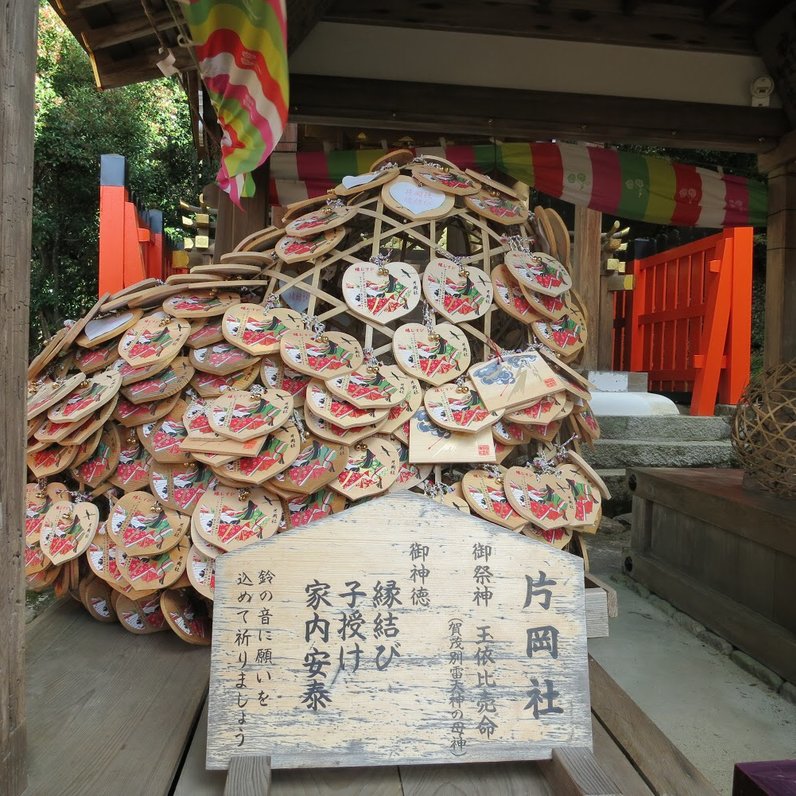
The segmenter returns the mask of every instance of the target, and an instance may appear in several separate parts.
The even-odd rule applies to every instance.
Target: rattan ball
[[[796,359],[768,369],[751,380],[738,404],[733,417],[732,440],[733,446],[748,478],[765,490],[786,498],[796,498]]]

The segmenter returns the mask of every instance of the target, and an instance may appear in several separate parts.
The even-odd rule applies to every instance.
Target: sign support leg
[[[230,761],[225,788],[224,796],[269,796],[271,788],[271,756],[233,756]]]

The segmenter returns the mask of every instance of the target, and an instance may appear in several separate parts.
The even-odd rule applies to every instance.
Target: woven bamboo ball
[[[783,497],[796,498],[796,359],[768,369],[751,380],[738,404],[733,417],[732,442],[738,458],[748,477],[763,489]]]

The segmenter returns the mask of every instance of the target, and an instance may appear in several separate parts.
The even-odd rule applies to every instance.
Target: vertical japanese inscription
[[[463,684],[464,672],[464,649],[462,633],[462,620],[458,618],[453,618],[448,621],[449,641],[449,670],[450,678],[449,701],[451,709],[451,730],[450,751],[455,756],[460,757],[466,754],[467,741],[464,736],[465,730],[465,716],[463,708],[465,701],[465,689]]]

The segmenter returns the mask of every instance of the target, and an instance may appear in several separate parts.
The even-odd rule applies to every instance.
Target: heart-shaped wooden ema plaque
[[[151,456],[141,443],[134,431],[130,429],[128,435],[122,438],[122,443],[117,468],[109,480],[116,486],[127,492],[137,491],[146,488],[149,483],[149,470],[151,463]]]
[[[138,367],[131,366],[126,360],[119,357],[110,364],[109,369],[119,373],[122,387],[137,383],[141,381],[147,380],[161,373],[169,366],[171,362],[178,358],[176,354],[175,355],[154,360],[150,363],[146,365]]]
[[[431,420],[439,426],[455,431],[474,433],[494,424],[503,414],[503,410],[490,411],[486,408],[477,391],[469,379],[465,379],[462,384],[447,384],[440,387],[433,387],[426,390],[423,398],[426,409]]]
[[[347,502],[344,496],[328,488],[324,488],[308,496],[301,495],[286,500],[287,517],[286,517],[288,528],[298,528],[343,510],[346,506]]]
[[[422,279],[423,293],[429,304],[447,319],[455,323],[476,319],[486,314],[490,308],[493,296],[493,285],[488,276],[481,270],[473,266],[459,265],[449,259],[437,258],[430,261],[426,267]]]
[[[389,489],[390,492],[412,489],[428,479],[433,466],[429,464],[423,465],[409,462],[409,450],[408,445],[394,438],[379,435],[379,438],[396,448],[399,463],[396,480]]]
[[[72,463],[72,468],[76,468],[91,457],[99,445],[103,431],[103,427],[98,427],[93,434],[85,441],[76,445],[78,449],[76,456]]]
[[[312,377],[293,370],[285,365],[280,356],[263,356],[260,365],[260,380],[264,386],[286,392],[292,396],[295,409],[304,405],[307,386]]]
[[[191,460],[191,455],[182,449],[182,444],[187,436],[187,430],[183,422],[183,416],[187,408],[186,402],[179,400],[167,415],[155,423],[149,435],[142,438],[140,437],[155,461],[159,463],[185,463]]]
[[[533,438],[532,426],[513,423],[501,417],[491,428],[494,439],[508,446],[527,445]]]
[[[357,175],[347,175],[343,177],[341,184],[335,187],[334,191],[337,196],[346,196],[353,195],[372,188],[382,185],[391,180],[399,174],[399,169],[394,168],[386,168]]]
[[[259,363],[256,356],[243,350],[230,342],[225,341],[207,347],[191,350],[189,354],[189,361],[196,370],[215,375],[224,376],[244,370]]]
[[[548,530],[568,525],[570,518],[569,490],[566,484],[561,482],[554,472],[537,472],[529,467],[514,466],[508,469],[504,476],[504,487],[507,498],[515,511],[538,527]]]
[[[99,578],[93,577],[81,581],[81,599],[88,613],[97,621],[105,623],[113,623],[117,621],[116,613],[111,604],[111,590],[107,583]]]
[[[518,281],[529,290],[551,296],[559,296],[572,287],[572,280],[564,265],[550,255],[543,252],[527,252],[519,250],[513,250],[506,253],[505,258],[505,264]]]
[[[139,404],[132,403],[125,396],[120,396],[113,412],[113,419],[125,427],[133,427],[147,423],[153,422],[168,414],[180,398],[180,394],[175,394],[167,398]]]
[[[567,456],[568,462],[579,468],[582,472],[597,488],[605,500],[611,500],[611,495],[607,486],[600,476],[582,456],[573,450],[567,450]]]
[[[136,591],[145,591],[149,589],[160,589],[167,588],[179,580],[186,568],[188,552],[190,548],[190,542],[188,537],[184,536],[175,546],[166,551],[150,556],[140,556],[130,555],[123,551],[121,547],[116,546],[116,562],[121,574]]]
[[[485,218],[506,226],[522,224],[528,219],[529,212],[520,200],[512,198],[504,193],[500,193],[488,190],[483,190],[476,194],[465,196],[464,201],[467,207]]]
[[[584,319],[580,312],[570,307],[568,313],[555,321],[547,319],[533,322],[532,327],[535,335],[552,349],[567,358],[574,356],[584,347],[588,339],[587,327]]]
[[[119,358],[118,349],[118,343],[114,340],[110,340],[105,343],[92,348],[77,349],[74,353],[75,355],[75,365],[87,375],[94,373],[109,366]]]
[[[30,545],[38,543],[42,524],[45,516],[52,504],[54,499],[49,496],[46,490],[36,483],[28,483],[25,489],[25,542]],[[64,497],[68,500],[68,492]]]
[[[81,384],[66,398],[48,410],[48,419],[54,423],[75,423],[97,411],[115,397],[121,384],[121,375],[111,370],[96,374]]]
[[[559,417],[566,403],[566,391],[559,391],[541,397],[528,405],[515,409],[507,413],[505,417],[508,422],[524,425],[545,425]]]
[[[601,511],[602,496],[599,490],[585,475],[582,470],[573,464],[568,462],[561,465],[556,472],[559,482],[566,485],[569,489],[569,502],[571,506],[567,526],[574,527],[595,526],[599,519]]]
[[[498,307],[508,314],[526,324],[530,324],[541,317],[532,306],[521,289],[520,284],[505,265],[501,264],[491,270],[491,278],[494,300]]]
[[[217,474],[237,483],[254,484],[261,484],[291,466],[299,454],[301,441],[297,428],[291,422],[269,434],[265,444],[258,455],[250,457],[241,457],[214,468]]]
[[[279,351],[280,339],[287,330],[303,330],[302,316],[293,310],[281,308],[268,309],[261,305],[246,303],[231,308],[225,313],[222,324],[222,332],[225,339],[230,343],[252,354],[259,356]]]
[[[224,337],[222,330],[222,319],[216,316],[211,318],[197,319],[191,323],[191,332],[186,341],[185,345],[189,348],[201,348],[209,346],[221,341]]]
[[[226,551],[237,549],[255,541],[270,537],[277,531],[282,515],[281,503],[271,498],[261,487],[249,487],[242,489],[219,486],[206,492],[199,501],[194,512],[195,519],[193,527],[206,541]]]
[[[411,382],[400,368],[393,366],[378,365],[377,367],[363,366],[349,374],[325,381],[330,393],[360,408],[369,409],[391,408],[396,406],[406,398]]]
[[[143,318],[138,321],[124,333],[119,342],[119,355],[134,367],[142,367],[157,361],[169,361],[180,351],[191,331],[190,325],[186,320],[171,318],[162,313]]]
[[[521,531],[523,535],[536,540],[543,541],[558,549],[562,549],[571,541],[573,534],[573,529],[566,527],[561,527],[547,530],[539,528],[531,524],[527,524]]]
[[[191,319],[213,317],[224,314],[229,307],[240,302],[240,295],[234,291],[208,290],[192,290],[172,296],[163,302],[163,310],[173,317]]]
[[[392,444],[377,438],[365,439],[350,448],[343,472],[329,484],[330,488],[352,500],[356,500],[386,491],[395,481],[398,475],[399,461],[398,452]]]
[[[390,407],[387,418],[380,425],[381,433],[392,434],[410,420],[410,419],[421,405],[423,392],[418,381],[415,379],[406,377],[407,385],[408,385],[405,399],[399,403]]]
[[[215,581],[215,560],[205,554],[194,544],[189,551],[187,571],[188,577],[191,584],[197,592],[208,599],[214,599]]]
[[[26,544],[24,551],[24,567],[26,579],[36,575],[51,567],[51,563],[41,548],[38,542],[30,544]]]
[[[43,381],[39,383],[28,383],[27,409],[27,420],[29,421],[37,417],[67,396],[81,384],[86,377],[79,373],[61,380],[55,381]]]
[[[309,331],[287,331],[282,337],[280,344],[280,354],[285,363],[296,371],[325,380],[350,373],[358,368],[364,362],[364,356],[360,345],[355,338],[350,335],[338,332],[326,332],[317,335]]]
[[[157,399],[165,399],[177,394],[189,383],[195,372],[188,359],[184,357],[176,357],[165,369],[155,375],[122,388],[122,394],[130,403],[137,404],[148,403]]]
[[[530,290],[527,286],[518,282],[521,291],[534,313],[538,315],[540,319],[547,318],[551,320],[556,320],[566,314],[569,305],[568,301],[569,293],[565,292],[559,296],[550,296]]]
[[[120,498],[112,509],[106,528],[113,542],[121,547],[129,555],[155,555],[168,550],[177,545],[187,532],[189,527],[189,518],[165,507],[148,492],[138,491],[129,493]]]
[[[441,484],[445,491],[432,497],[434,501],[457,509],[463,513],[470,515],[471,513],[470,507],[464,496],[462,484],[460,481],[450,485]]]
[[[428,187],[439,190],[447,194],[463,196],[478,193],[481,189],[481,184],[465,173],[454,168],[427,164],[420,164],[412,167],[412,176],[419,183]]]
[[[504,488],[503,478],[506,468],[498,467],[492,472],[480,469],[468,471],[463,477],[462,482],[463,495],[473,512],[485,519],[512,530],[518,530],[528,521],[517,513],[508,501]]]
[[[311,237],[300,237],[288,235],[279,240],[275,249],[276,253],[281,260],[287,264],[312,260],[325,254],[335,248],[344,239],[347,229],[343,226],[339,226]]]
[[[342,283],[342,292],[344,300],[351,310],[361,316],[386,324],[409,313],[416,307],[420,297],[420,280],[414,267],[401,261],[379,264],[361,261],[350,265],[343,274]]]
[[[166,620],[174,633],[185,642],[199,646],[208,646],[211,641],[211,623],[206,604],[188,589],[184,588],[172,588],[161,593],[160,600],[161,609]],[[187,571],[190,579],[191,565],[190,552]]]
[[[306,401],[312,412],[319,417],[344,428],[348,428],[382,422],[387,416],[389,409],[362,409],[343,399],[331,393],[324,382],[312,380],[308,385],[306,395]]]
[[[153,493],[159,502],[164,506],[186,515],[191,515],[199,499],[209,487],[213,477],[209,469],[195,462],[167,464],[161,464],[152,462],[149,473],[149,482]]]
[[[58,443],[28,454],[26,458],[27,465],[36,478],[44,478],[61,472],[70,466],[77,453],[76,446],[62,447]]]
[[[414,220],[430,220],[444,217],[453,209],[455,202],[454,197],[439,190],[418,184],[411,176],[400,176],[383,186],[381,194],[384,204],[390,209],[402,216]]]
[[[310,434],[302,441],[298,454],[289,467],[276,475],[272,480],[274,485],[288,493],[311,494],[337,478],[344,469],[349,451],[348,445],[327,441]]]
[[[332,422],[318,416],[309,408],[305,404],[305,420],[308,430],[320,438],[334,442],[349,445],[380,432],[382,427],[386,422],[386,418],[378,423],[368,424],[344,428]]]
[[[248,389],[256,380],[259,369],[256,363],[244,369],[225,375],[212,374],[199,371],[195,373],[191,381],[191,385],[202,398],[208,399],[217,397],[229,389]]]
[[[144,599],[136,600],[132,599],[127,595],[119,595],[114,607],[119,622],[124,629],[136,635],[147,635],[165,630],[167,626],[164,616],[160,607],[160,594],[154,594]]]
[[[399,327],[395,332],[392,343],[393,353],[397,364],[409,375],[435,386],[454,380],[465,373],[470,363],[470,348],[465,334],[452,324],[446,323],[437,324],[430,331],[424,324],[412,323]]]
[[[352,219],[358,212],[358,207],[351,205],[344,205],[341,200],[336,200],[323,207],[300,216],[289,222],[284,230],[287,235],[299,237],[315,237],[320,233],[342,225]]]
[[[74,504],[68,500],[53,503],[48,511],[42,524],[39,543],[42,550],[52,564],[57,565],[76,558],[87,550],[93,539],[99,524],[99,510],[93,503],[81,502]]]
[[[112,424],[107,424],[104,429],[98,445],[91,457],[71,471],[77,481],[93,488],[109,478],[118,464],[121,445],[119,433],[117,427]]]
[[[268,434],[286,423],[293,410],[293,401],[289,394],[281,391],[260,388],[255,391],[228,391],[208,403],[206,411],[211,428],[222,436],[243,441]]]

